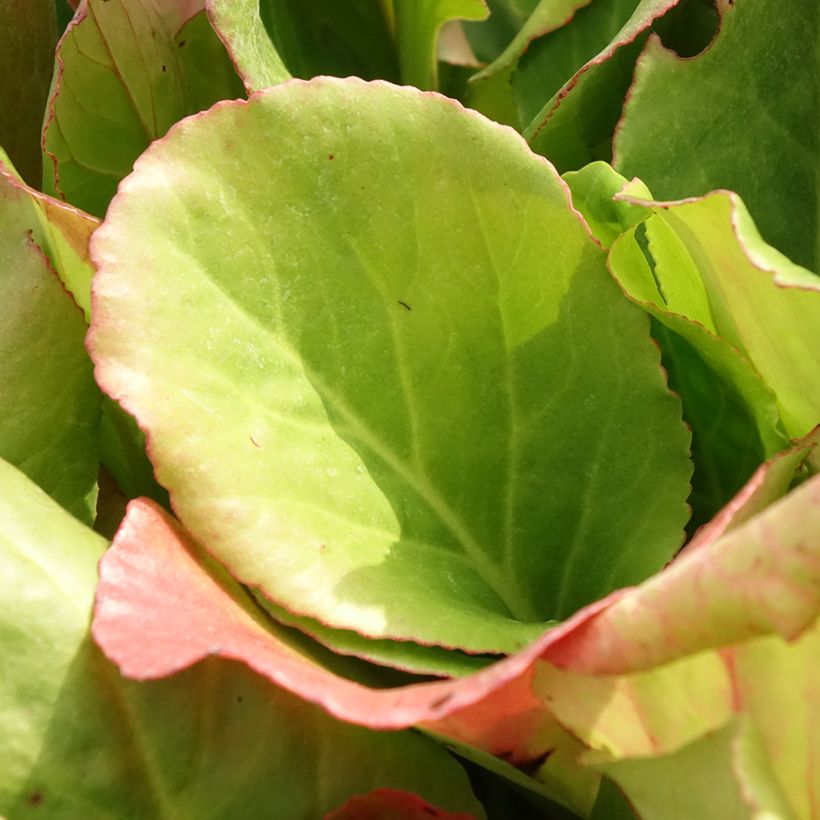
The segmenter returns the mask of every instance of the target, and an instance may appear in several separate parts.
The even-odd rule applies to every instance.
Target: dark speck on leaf
[[[178,47],[183,47],[186,43],[186,41],[185,40],[181,40],[178,44]]]
[[[260,445],[253,436],[249,437],[251,444],[258,449],[262,449]]]
[[[162,65],[161,68],[164,73],[165,71],[166,73],[167,69],[166,65]]]
[[[239,695],[238,697],[237,695],[236,702],[238,703],[242,703],[244,699],[243,696]]]
[[[411,311],[412,309],[410,305],[403,301],[402,300],[398,300],[398,304],[405,308],[406,310]]]
[[[40,806],[43,802],[43,794],[40,792],[34,792],[29,796],[28,803],[32,806]]]
[[[334,154],[330,153],[332,154],[328,154],[328,160],[334,160],[335,157]]]

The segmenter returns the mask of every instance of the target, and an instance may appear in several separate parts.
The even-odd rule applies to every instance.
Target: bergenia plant
[[[820,816],[820,368],[818,16],[813,0],[80,0],[5,2],[0,33],[0,642],[0,817],[215,819],[554,818],[676,820],[808,820]]]

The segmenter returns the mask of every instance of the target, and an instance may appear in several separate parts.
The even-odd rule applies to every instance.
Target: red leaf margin
[[[244,663],[264,677],[342,720],[379,730],[420,727],[475,746],[520,766],[543,753],[536,738],[555,720],[546,703],[535,695],[531,684],[540,662],[588,675],[616,675],[647,669],[705,649],[714,649],[773,632],[795,639],[816,620],[820,606],[820,475],[806,482],[786,499],[799,497],[818,518],[818,537],[811,542],[799,540],[780,548],[767,542],[752,557],[742,556],[740,583],[732,583],[725,559],[738,555],[737,538],[715,544],[762,497],[785,492],[796,465],[811,449],[804,446],[780,455],[761,467],[701,537],[668,568],[638,587],[620,590],[587,607],[520,652],[466,678],[423,683],[379,691],[335,675],[276,638],[263,623],[237,602],[238,586],[230,579],[220,581],[203,567],[203,552],[168,513],[147,498],[132,501],[113,543],[101,561],[92,632],[99,646],[126,677],[143,680],[169,676],[213,655]],[[720,642],[688,624],[684,637],[669,641],[670,616],[682,595],[694,596],[706,614],[717,599],[722,616],[729,615],[730,633],[720,632]],[[793,605],[782,607],[783,592]]]
[[[414,794],[403,791],[381,788],[362,795],[357,795],[351,798],[342,806],[326,814],[323,820],[429,820],[434,817],[443,820],[475,820],[473,815],[462,813],[454,813],[436,807]]]

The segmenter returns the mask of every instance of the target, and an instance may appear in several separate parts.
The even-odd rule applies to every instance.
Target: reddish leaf
[[[444,820],[475,820],[473,815],[449,812],[433,806],[417,796],[406,792],[389,789],[377,789],[367,794],[353,797],[341,807],[327,814],[324,820],[429,820],[429,818],[440,818]]]
[[[718,542],[704,542],[643,586],[614,593],[549,631],[527,649],[469,677],[378,691],[332,674],[291,647],[239,603],[244,595],[233,581],[204,569],[208,560],[174,520],[152,502],[142,499],[132,502],[112,546],[102,560],[93,629],[98,644],[129,678],[146,679],[171,675],[212,654],[243,662],[266,678],[344,720],[379,729],[401,728],[417,724],[491,752],[525,769],[552,748],[539,748],[552,736],[544,729],[555,721],[545,704],[532,694],[530,682],[538,659],[585,674],[616,674],[645,669],[701,651],[776,632],[793,638],[814,621],[820,604],[820,540],[807,541],[811,517],[820,518],[820,476],[808,482]],[[766,464],[739,495],[753,499],[782,479],[777,467],[782,457]]]

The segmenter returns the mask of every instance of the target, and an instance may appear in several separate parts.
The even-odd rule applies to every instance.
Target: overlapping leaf
[[[722,648],[736,645],[737,658],[756,657],[757,647],[777,645],[799,666],[804,641],[787,647],[777,633],[793,639],[810,629],[820,611],[820,543],[817,539],[820,481],[817,477],[770,506],[771,501],[786,492],[808,445],[766,464],[726,510],[672,566],[637,589],[618,592],[549,632],[528,649],[464,679],[377,691],[334,676],[273,634],[237,605],[231,585],[218,581],[201,567],[202,551],[155,506],[133,501],[124,525],[103,563],[94,628],[96,640],[127,676],[145,679],[172,674],[213,653],[243,661],[261,674],[344,719],[378,728],[421,724],[426,730],[499,756],[543,779],[544,792],[565,805],[577,806],[567,789],[584,761],[584,747],[571,748],[556,730],[555,716],[587,743],[587,765],[608,767],[614,761],[671,754],[721,728],[738,712],[767,732],[763,749],[770,756],[796,731],[813,738],[814,716],[806,729],[798,715],[785,734],[764,715],[768,679],[740,678]],[[759,702],[737,697],[731,676],[753,687]],[[785,783],[803,769],[792,759],[776,764]],[[548,766],[557,749],[565,749],[564,773]],[[695,770],[708,779],[711,757],[696,756]],[[787,688],[803,686],[799,673]],[[536,767],[546,759],[545,772]]]
[[[820,119],[817,115],[818,38],[820,13],[812,0],[785,5],[775,0],[719,0],[720,32],[710,47],[693,61],[680,61],[652,37],[639,61],[634,82],[615,141],[615,166],[627,176],[637,175],[647,183],[655,196],[665,200],[704,194],[720,187],[737,192],[748,206],[765,239],[802,266],[818,268],[817,174]]]
[[[282,818],[320,817],[357,794],[383,787],[414,792],[451,811],[483,816],[458,765],[432,742],[411,733],[378,734],[335,721],[313,706],[267,683],[239,665],[213,660],[170,681],[141,684],[124,681],[86,637],[96,577],[96,564],[106,546],[104,540],[69,517],[14,468],[0,461],[0,577],[2,584],[0,635],[5,658],[0,689],[0,812],[14,818],[138,818],[164,816],[215,818],[271,815]]]
[[[95,215],[102,216],[119,180],[130,171],[133,160],[154,140],[185,115],[202,110],[218,100],[240,96],[243,89],[222,46],[210,27],[199,0],[178,0],[157,4],[149,0],[124,0],[120,2],[84,0],[59,43],[57,61],[44,130],[44,189]]]
[[[742,201],[733,193],[717,192],[702,198],[668,203],[649,200],[643,190],[635,196],[629,188],[621,195],[626,201],[649,208],[655,215],[645,223],[654,270],[635,253],[634,234],[628,233],[614,244],[610,264],[614,273],[630,294],[652,306],[653,315],[692,342],[706,357],[722,361],[725,372],[735,371],[730,378],[758,417],[761,437],[769,446],[775,433],[771,410],[761,398],[761,388],[740,366],[731,363],[730,347],[740,352],[775,396],[785,429],[795,438],[808,434],[820,421],[820,350],[815,342],[820,321],[820,279],[796,265],[762,241]],[[724,344],[715,346],[714,336]]]
[[[98,275],[92,347],[101,383],[148,429],[154,462],[182,520],[241,579],[292,611],[373,637],[396,637],[479,651],[512,650],[535,636],[550,617],[562,617],[618,585],[638,581],[663,565],[680,543],[689,468],[678,402],[667,392],[643,315],[621,297],[556,175],[512,134],[442,99],[381,84],[328,80],[280,85],[246,103],[227,105],[186,123],[142,158],[93,242]],[[486,155],[498,166],[486,174]],[[182,304],[189,324],[178,322]]]
[[[93,380],[91,364],[84,349],[85,325],[82,314],[61,284],[44,253],[31,237],[45,233],[35,204],[27,190],[6,166],[0,164],[0,302],[5,307],[0,339],[0,456],[17,466],[74,515],[88,522],[93,521],[99,460],[97,441],[100,417],[100,395]]]
[[[522,71],[522,79],[517,79],[519,105],[522,109],[522,120],[529,123],[523,131],[533,149],[545,155],[562,171],[576,169],[596,159],[609,159],[612,132],[620,113],[635,61],[649,26],[678,4],[678,0],[618,0],[614,3],[595,1],[587,9],[581,10],[573,24],[550,35],[540,48],[534,49],[529,60],[533,67]],[[550,66],[552,40],[556,40],[555,46],[558,56]],[[548,64],[542,69],[538,54],[543,54]],[[601,48],[596,52],[589,53],[590,47]],[[534,98],[537,110],[529,100]],[[525,83],[533,89],[526,91]]]

